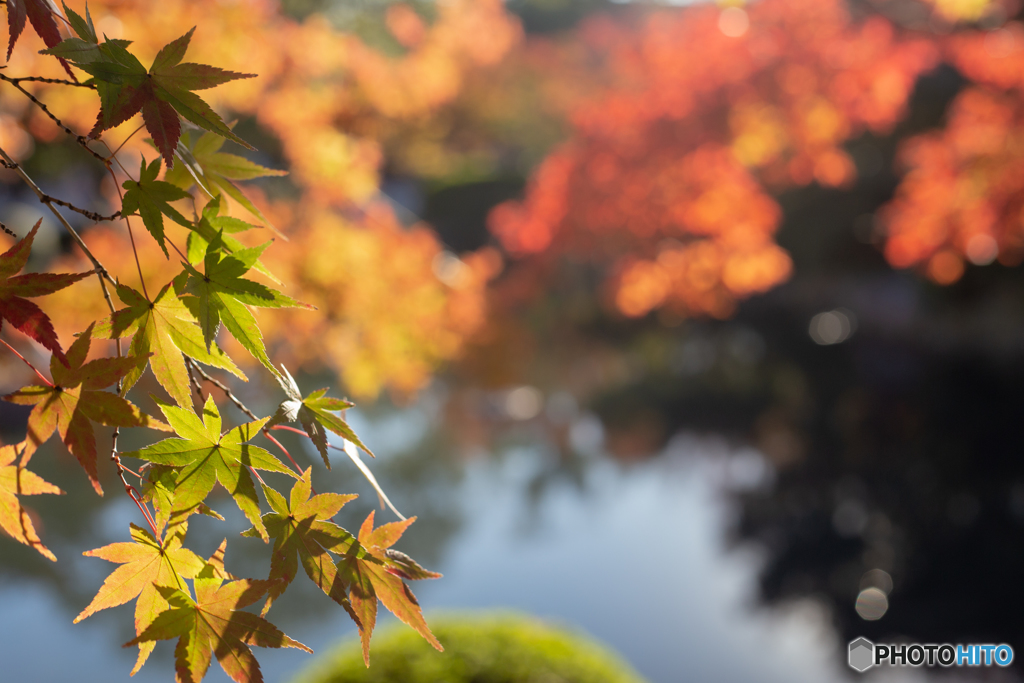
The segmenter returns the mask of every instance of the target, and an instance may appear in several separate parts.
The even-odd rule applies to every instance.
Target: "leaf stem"
[[[52,388],[54,386],[51,381],[41,374],[39,370],[29,361],[5,340],[0,339],[0,343],[2,343],[26,364],[30,368],[34,371],[37,376],[48,386]]]
[[[108,157],[107,156],[108,161],[115,158],[117,154],[129,140],[145,126],[144,122],[137,128],[123,141],[119,144],[117,148],[112,151]]]
[[[272,436],[267,428],[262,429],[263,435],[281,449],[288,459],[296,469],[300,476],[303,474],[303,470],[298,465],[289,452],[276,438]]]

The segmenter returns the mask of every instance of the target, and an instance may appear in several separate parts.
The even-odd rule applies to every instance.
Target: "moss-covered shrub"
[[[325,655],[294,679],[293,683],[645,683],[643,679],[606,647],[580,635],[527,616],[502,614],[433,616],[430,620],[432,630],[446,649],[440,654],[409,628],[387,628],[374,636],[369,670],[364,666],[358,642],[354,640]]]

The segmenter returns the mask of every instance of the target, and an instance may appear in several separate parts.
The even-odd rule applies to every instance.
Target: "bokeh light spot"
[[[975,265],[987,265],[993,262],[998,254],[998,244],[994,238],[990,235],[982,233],[972,236],[967,243],[965,252],[969,261]]]
[[[750,26],[749,18],[747,12],[740,8],[736,7],[728,7],[723,9],[719,17],[718,25],[721,32],[728,37],[737,38],[746,34]]]
[[[850,311],[843,309],[834,310],[820,313],[814,316],[810,323],[808,332],[813,341],[820,345],[831,345],[840,343],[851,337],[856,325],[854,315]]]
[[[964,270],[963,262],[959,255],[952,251],[945,250],[937,253],[929,260],[927,268],[927,274],[933,281],[941,285],[949,285],[958,280],[962,277]]]
[[[889,608],[887,594],[880,589],[875,587],[871,587],[860,591],[856,600],[855,609],[859,616],[863,619],[869,621],[874,621],[882,618]]]
[[[543,408],[543,396],[539,390],[530,386],[521,386],[509,392],[505,401],[505,410],[509,417],[515,420],[528,420],[537,416]]]
[[[893,585],[893,581],[889,573],[881,569],[876,568],[868,571],[861,578],[859,586],[861,589],[874,588],[883,592],[886,596],[892,591]]]

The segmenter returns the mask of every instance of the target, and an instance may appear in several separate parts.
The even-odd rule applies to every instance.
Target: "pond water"
[[[681,681],[833,681],[844,676],[842,652],[825,607],[809,597],[772,610],[757,605],[756,576],[761,561],[756,547],[726,547],[726,532],[737,516],[725,493],[731,490],[770,485],[770,474],[759,455],[749,449],[731,449],[722,439],[681,435],[650,461],[625,465],[594,453],[571,467],[555,467],[541,448],[519,445],[453,465],[451,484],[429,492],[441,504],[418,507],[396,491],[396,503],[408,514],[422,515],[408,536],[420,529],[428,536],[419,545],[433,544],[437,529],[447,529],[428,566],[445,574],[443,579],[413,586],[426,611],[499,608],[525,611],[580,630],[608,643],[654,683]],[[99,560],[79,557],[80,551],[122,538],[124,525],[139,515],[130,502],[107,494],[111,503],[97,513],[97,537],[55,544],[67,572],[58,577],[4,576],[0,597],[0,655],[8,681],[75,680],[82,683],[128,680],[135,652],[118,647],[131,636],[131,606],[106,610],[75,626],[71,622],[111,566]],[[287,633],[321,653],[355,631],[342,611],[298,582],[290,595],[270,615]],[[400,483],[388,474],[403,452],[416,451],[429,415],[422,405],[372,421],[353,417],[367,440],[378,445],[378,460],[385,485]],[[301,651],[256,651],[268,681],[284,681],[311,659]],[[154,657],[132,681],[172,681],[171,643],[160,643]],[[225,524],[195,525],[201,545],[215,545],[215,534],[225,534]],[[231,557],[240,541],[229,547],[229,567],[240,573],[238,557]],[[228,680],[214,664],[206,681]],[[230,514],[227,524],[239,524]]]

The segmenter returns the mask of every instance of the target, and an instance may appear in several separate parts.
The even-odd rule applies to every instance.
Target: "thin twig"
[[[32,76],[34,77],[23,77],[4,79],[14,84],[22,82],[39,82],[49,84],[64,85],[68,86],[81,87],[95,90],[96,86],[91,83],[84,83],[72,81],[64,79],[56,79]]]
[[[207,374],[196,362],[186,356],[186,364],[195,370],[203,380],[212,384],[223,392],[232,403],[252,420],[258,420],[257,416],[237,398],[225,384]]]
[[[120,210],[108,216],[104,215],[78,207],[71,203],[48,195],[46,195],[42,201],[59,205],[78,213],[96,222],[113,221],[122,218]]]
[[[86,136],[78,135],[67,126],[55,115],[50,111],[46,105],[37,98],[33,94],[18,83],[18,79],[14,79],[5,75],[0,72],[0,80],[5,81],[10,83],[27,97],[45,114],[59,127],[68,135],[75,139],[77,142],[93,156],[105,165],[109,163],[106,158],[88,146],[88,139]]]
[[[47,205],[55,216],[70,234],[76,243],[93,264],[100,282],[104,297],[112,314],[117,311],[107,287],[107,281],[116,286],[116,282],[105,268],[90,250],[78,233],[63,216],[52,201],[47,201],[48,197],[24,170],[4,149],[0,147],[0,157],[8,163],[8,168],[12,168],[35,193],[42,203]]]

